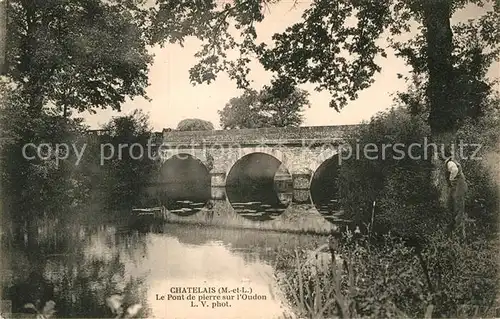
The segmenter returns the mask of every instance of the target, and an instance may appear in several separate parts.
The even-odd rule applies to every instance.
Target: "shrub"
[[[369,123],[352,134],[348,139],[351,149],[362,149],[369,144],[377,145],[379,152],[376,159],[364,157],[352,157],[343,161],[340,170],[340,196],[346,217],[359,226],[366,225],[371,222],[374,202],[375,206],[374,230],[380,232],[389,231],[409,237],[416,236],[425,237],[443,229],[450,223],[453,217],[439,202],[439,192],[433,182],[432,172],[434,168],[431,160],[433,147],[425,148],[425,141],[431,142],[429,136],[429,129],[423,117],[411,114],[404,108],[394,108],[389,111],[378,114]],[[481,149],[474,159],[470,158],[475,148],[466,148],[461,161],[469,187],[466,200],[466,210],[469,216],[476,219],[476,225],[492,237],[496,232],[495,228],[498,223],[499,187],[490,160],[486,160],[488,156],[500,154],[500,111],[497,106],[485,113],[484,117],[466,122],[457,134],[457,140],[464,144],[481,144]],[[423,147],[412,149],[412,159],[405,153],[403,157],[391,147],[382,152],[383,145],[394,145],[401,142],[407,152],[409,144],[418,143]]]
[[[214,125],[210,122],[205,120],[199,119],[185,119],[181,121],[180,121],[177,126],[177,130],[182,131],[199,131],[212,130],[214,129]]]
[[[384,235],[376,242],[370,241],[368,237],[355,238],[347,232],[340,244],[338,254],[341,258],[341,262],[332,263],[327,267],[323,267],[314,256],[304,251],[296,251],[282,254],[277,265],[278,279],[288,299],[301,317],[318,319],[339,316],[346,318],[367,318],[436,317],[485,316],[490,315],[498,285],[498,272],[495,262],[495,251],[485,246],[485,241],[481,239],[470,242],[460,241],[441,235],[435,235],[424,249],[421,256],[400,239],[391,235]]]
[[[464,240],[442,234],[435,234],[423,252],[424,257],[427,262],[430,276],[434,287],[433,301],[435,306],[435,313],[443,317],[469,317],[475,315],[486,316],[491,315],[499,285],[499,274],[497,262],[498,248],[494,246],[481,235],[475,233],[472,240]]]
[[[278,276],[288,299],[302,316],[316,319],[340,316],[346,318],[352,318],[369,317],[374,318],[399,317],[404,316],[403,310],[422,317],[426,302],[429,298],[426,291],[421,268],[412,250],[403,245],[402,241],[386,236],[379,246],[368,244],[367,238],[355,239],[348,235],[342,243],[339,251],[342,261],[333,263],[328,267],[322,267],[305,256],[304,252],[295,252],[281,257],[281,275]]]
[[[353,134],[348,141],[352,149],[360,148],[362,151],[367,144],[376,144],[379,151],[375,159],[362,156],[358,158],[353,157],[343,162],[340,171],[340,195],[347,218],[351,218],[356,225],[365,225],[371,221],[372,209],[375,201],[375,219],[372,227],[377,231],[390,231],[410,236],[414,236],[432,232],[440,228],[450,219],[440,207],[438,197],[438,193],[431,182],[432,163],[427,159],[433,154],[423,148],[416,148],[412,151],[413,159],[406,152],[403,157],[391,146],[401,142],[406,148],[413,143],[423,144],[429,133],[429,129],[423,118],[410,115],[404,108],[398,108],[377,115],[366,125]],[[386,151],[382,152],[384,145],[389,145]]]

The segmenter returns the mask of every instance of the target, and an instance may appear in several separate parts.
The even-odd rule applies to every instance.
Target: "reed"
[[[450,277],[449,282],[439,282],[437,275],[431,274],[432,284],[438,290],[432,293],[427,286],[422,268],[414,251],[396,240],[388,242],[383,247],[367,244],[345,246],[337,256],[331,257],[327,265],[320,259],[329,253],[323,252],[325,245],[312,252],[297,249],[289,252],[282,251],[276,265],[278,281],[291,307],[299,318],[316,319],[339,318],[425,318],[441,317],[472,318],[495,317],[495,307],[484,300],[484,305],[478,305],[474,298],[465,299],[470,282],[461,282],[459,277],[454,279]],[[486,289],[493,284],[485,278],[479,278],[474,282]],[[468,262],[473,262],[473,255],[465,256]],[[462,261],[457,261],[456,265],[457,269],[462,267]],[[443,297],[452,293],[457,295]]]

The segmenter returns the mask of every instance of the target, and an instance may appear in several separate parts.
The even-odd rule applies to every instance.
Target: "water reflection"
[[[65,226],[66,232],[48,234],[37,244],[42,250],[51,240],[64,241],[60,251],[52,249],[50,254],[44,253],[34,258],[29,258],[30,251],[18,243],[7,248],[13,279],[3,282],[8,288],[5,295],[13,301],[13,311],[24,312],[23,305],[28,301],[41,306],[48,300],[55,300],[58,317],[110,317],[111,313],[106,304],[106,298],[114,294],[125,295],[125,305],[140,303],[143,307],[141,315],[146,317],[169,318],[243,318],[277,318],[281,318],[284,312],[289,312],[274,278],[273,264],[280,249],[299,247],[303,249],[317,247],[320,237],[245,230],[227,230],[210,227],[166,224],[162,234],[149,233],[139,234],[114,225],[106,226],[86,227],[77,225]],[[266,296],[263,300],[232,301],[231,307],[203,308],[191,307],[188,301],[158,300],[157,294],[166,295],[174,287],[243,287],[252,288],[252,295]],[[70,251],[62,247],[73,247]]]
[[[272,220],[281,215],[289,205],[291,201],[292,193],[277,193],[273,185],[265,184],[256,184],[236,187],[227,187],[226,190],[227,197],[236,213],[248,219],[255,221],[265,221]]]
[[[340,166],[338,160],[338,155],[336,155],[325,161],[316,171],[312,178],[311,185],[311,199],[317,209],[325,219],[333,223],[344,222],[343,213],[339,191],[339,182]]]
[[[2,277],[3,295],[5,299],[11,300],[13,313],[34,313],[41,310],[51,302],[55,302],[55,309],[58,317],[110,317],[112,314],[106,304],[106,298],[114,294],[119,294],[124,296],[126,304],[130,305],[140,303],[143,307],[139,315],[145,316],[149,315],[143,278],[139,276],[129,277],[126,270],[126,261],[121,257],[127,255],[120,252],[114,238],[114,233],[103,227],[96,227],[90,228],[72,224],[58,225],[57,228],[65,232],[54,232],[41,225],[37,230],[36,243],[28,247],[21,242],[15,241],[11,242],[9,246],[3,248],[8,261],[12,277],[6,278]],[[25,307],[28,303],[32,304],[31,309]],[[89,249],[97,244],[98,249]]]
[[[210,184],[211,180],[209,172],[203,163],[188,154],[180,154],[169,159],[162,165],[157,182],[149,187],[149,206],[164,206],[173,213],[182,216],[189,216],[198,213],[206,204],[210,200],[211,196]]]
[[[253,153],[243,157],[235,163],[228,175],[226,181],[226,193],[228,199],[236,213],[247,219],[255,221],[267,221],[272,220],[283,213],[291,202],[292,197],[291,180],[291,176],[286,167],[277,159],[270,155],[262,153]]]
[[[180,216],[190,216],[199,212],[207,203],[211,199],[210,183],[204,185],[203,183],[189,184],[185,183],[181,184],[175,183],[169,183],[159,186],[160,190],[157,190],[157,195],[160,199],[159,204],[166,207],[170,212]]]

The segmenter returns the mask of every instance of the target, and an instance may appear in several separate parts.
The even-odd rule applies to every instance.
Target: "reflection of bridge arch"
[[[325,159],[318,167],[311,177],[310,188],[310,194],[311,202],[320,213],[329,221],[333,222],[342,220],[343,214],[340,195],[340,163],[339,158],[340,154],[337,153]],[[325,154],[326,158],[329,154]]]
[[[226,182],[225,180],[227,199],[237,214],[247,219],[255,221],[270,221],[282,214],[291,201],[291,190],[286,187],[288,181],[288,185],[291,186],[291,175],[278,158],[273,155],[273,152],[259,152],[247,152],[247,154],[242,156],[233,164],[226,177]]]
[[[256,181],[259,180],[267,180],[272,182],[277,171],[283,163],[279,159],[268,152],[249,152],[249,153],[239,158],[231,167],[226,177],[226,186],[236,186],[241,179]]]
[[[188,216],[197,212],[203,207],[210,198],[210,185],[211,179],[209,171],[205,165],[197,158],[187,153],[179,153],[166,158],[162,163],[157,181],[158,198],[161,204],[165,206],[173,213],[183,216]]]

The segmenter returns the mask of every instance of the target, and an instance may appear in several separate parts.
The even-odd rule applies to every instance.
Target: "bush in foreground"
[[[305,251],[296,251],[281,255],[277,265],[278,278],[287,298],[300,317],[315,319],[338,317],[348,318],[427,317],[486,317],[494,315],[494,304],[498,283],[498,271],[495,257],[497,252],[490,247],[484,247],[486,241],[480,238],[467,242],[439,235],[434,236],[419,255],[415,248],[410,247],[402,240],[390,235],[385,235],[375,243],[366,236],[355,238],[349,233],[341,239],[337,262],[325,266],[318,263],[316,258]]]

